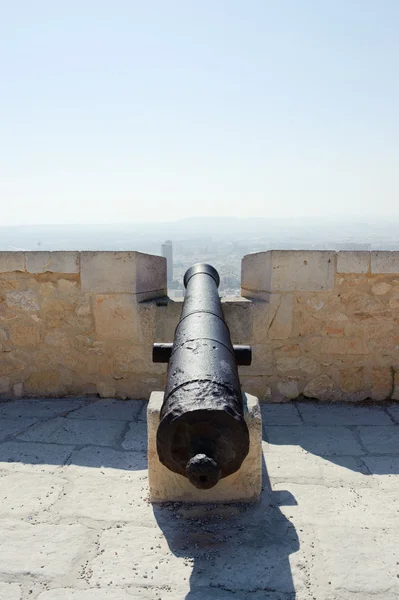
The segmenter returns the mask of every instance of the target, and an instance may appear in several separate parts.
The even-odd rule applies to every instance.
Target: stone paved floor
[[[264,491],[259,506],[187,506],[175,504],[153,509],[147,498],[145,405],[141,402],[68,400],[17,401],[0,404],[0,600],[130,600],[134,599],[291,600],[393,600],[399,598],[399,405],[387,407],[333,406],[308,404],[263,406],[264,430]]]

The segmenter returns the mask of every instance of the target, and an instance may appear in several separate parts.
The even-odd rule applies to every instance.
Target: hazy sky
[[[276,216],[363,213],[399,214],[399,0],[0,0],[0,224],[39,223],[91,223],[173,219],[195,215]]]

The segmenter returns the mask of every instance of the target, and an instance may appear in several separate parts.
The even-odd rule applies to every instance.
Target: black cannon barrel
[[[207,264],[199,264],[189,268],[184,277],[186,292],[180,320],[177,326],[172,348],[162,345],[163,358],[169,355],[167,380],[157,435],[157,449],[160,460],[169,469],[186,477],[198,488],[205,489],[213,487],[220,479],[233,473],[239,469],[249,450],[249,436],[243,413],[243,405],[235,352],[231,342],[229,330],[225,321],[218,292],[219,276],[215,268]]]

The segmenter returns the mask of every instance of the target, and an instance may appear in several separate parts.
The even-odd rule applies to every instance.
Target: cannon
[[[251,348],[247,346],[233,346],[230,337],[230,333],[224,318],[218,291],[220,281],[218,272],[210,264],[196,264],[187,270],[184,276],[185,296],[180,319],[175,331],[173,344],[153,344],[153,362],[168,362],[167,378],[156,441],[160,462],[169,469],[186,477],[198,489],[209,489],[216,485],[219,480],[237,471],[249,452],[249,432],[244,418],[242,394],[237,365],[251,365]]]

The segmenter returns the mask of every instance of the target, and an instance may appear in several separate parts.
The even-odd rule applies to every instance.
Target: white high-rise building
[[[170,284],[173,280],[173,247],[172,242],[171,240],[167,240],[163,245],[162,243],[162,256],[166,258],[167,260],[167,283]]]

